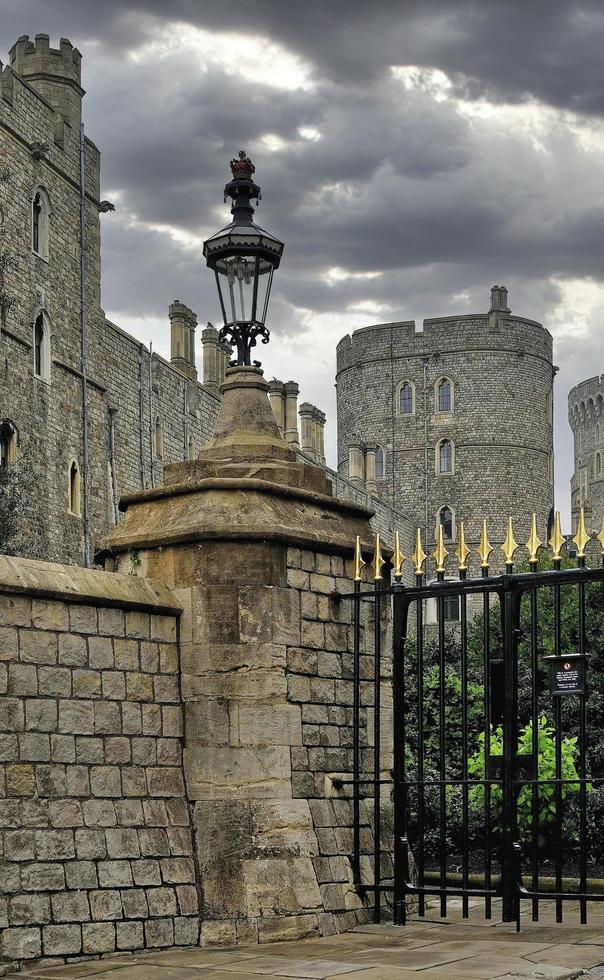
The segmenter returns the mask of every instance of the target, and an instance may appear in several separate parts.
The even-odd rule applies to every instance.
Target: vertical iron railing
[[[565,903],[578,902],[581,923],[586,922],[589,901],[604,901],[588,878],[587,805],[590,789],[604,782],[589,775],[587,688],[547,691],[542,678],[548,659],[552,678],[560,660],[566,670],[577,662],[584,681],[587,673],[587,584],[604,581],[604,524],[599,536],[603,557],[598,568],[588,568],[585,549],[588,542],[582,514],[576,538],[577,568],[562,568],[559,514],[551,540],[553,570],[540,571],[536,516],[527,545],[529,573],[514,571],[516,544],[510,520],[504,545],[505,575],[490,575],[491,548],[484,521],[479,549],[480,578],[469,578],[463,522],[458,533],[458,579],[445,578],[446,552],[440,527],[434,552],[436,580],[424,583],[426,558],[419,531],[413,556],[415,585],[402,584],[402,556],[398,534],[392,562],[394,584],[383,586],[381,542],[376,538],[372,575],[363,577],[360,545],[357,541],[352,599],[354,656],[352,809],[353,817],[353,876],[360,893],[372,895],[376,923],[385,911],[384,894],[393,893],[392,916],[397,925],[407,922],[407,901],[414,896],[420,918],[435,904],[441,916],[446,916],[450,896],[461,897],[461,916],[468,918],[471,899],[482,900],[486,919],[493,915],[493,900],[500,900],[502,921],[521,923],[521,901],[527,901],[533,920],[538,920],[541,900],[554,901],[556,922],[562,921]],[[391,610],[393,635],[393,725],[394,883],[381,878],[386,836],[383,826],[384,783],[389,783],[382,760],[382,617]],[[373,606],[373,691],[363,704],[360,659],[363,639],[362,604]],[[372,813],[371,881],[363,880],[361,853],[361,787]],[[572,845],[578,856],[569,877],[565,823],[568,793],[578,796],[578,836]],[[576,595],[576,650],[568,649],[568,636],[562,632],[562,600],[571,593]],[[459,854],[452,863],[447,833],[451,826],[450,806],[458,800],[462,829]],[[373,704],[371,770],[364,776],[361,735],[368,705]],[[577,767],[569,777],[565,757],[569,719],[576,725]],[[548,723],[554,739],[553,775],[544,765],[539,736]],[[542,854],[542,800],[550,800],[550,837],[554,856]],[[457,602],[456,645],[449,642],[446,619]],[[478,611],[483,618],[469,656],[469,624]],[[540,614],[547,607],[553,609],[551,636],[543,636]],[[451,712],[449,702],[451,677],[458,687],[459,712]],[[476,745],[482,740],[485,766],[476,767]],[[482,663],[476,663],[476,640],[482,638]],[[469,827],[482,811],[482,833]],[[476,701],[475,677],[480,677],[484,694]],[[434,603],[433,621],[426,618],[426,603]],[[574,695],[563,711],[563,694]],[[500,616],[492,616],[493,602],[499,607]],[[429,682],[432,701],[425,700]]]

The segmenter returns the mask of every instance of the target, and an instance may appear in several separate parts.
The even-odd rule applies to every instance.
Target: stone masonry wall
[[[162,589],[163,609],[141,593],[148,585],[132,578],[13,559],[1,559],[0,572],[0,962],[41,958],[52,961],[115,951],[195,943],[198,935],[197,900],[189,819],[181,761],[182,718],[177,641],[177,603]],[[64,600],[48,598],[49,583]],[[43,579],[45,590],[30,585]]]
[[[350,599],[337,600],[334,595],[353,591],[353,562],[334,556],[293,548],[288,549],[288,584],[299,592],[301,615],[301,646],[287,648],[287,677],[288,701],[300,705],[302,725],[301,747],[292,749],[293,796],[308,799],[319,850],[313,860],[326,915],[325,929],[332,932],[352,928],[363,919],[369,903],[362,900],[354,885],[350,858],[353,850],[352,787],[339,787],[337,776],[351,777],[353,766],[353,645],[352,604]],[[360,637],[361,716],[361,773],[367,777],[373,774],[374,673],[373,638],[373,603],[363,604]],[[383,617],[382,640],[380,764],[382,778],[388,778],[392,764],[392,665],[388,634],[388,610]],[[361,798],[361,877],[365,884],[373,882],[372,857],[374,835],[372,790],[368,787]],[[382,876],[390,878],[392,847],[382,828]],[[384,787],[381,810],[383,818],[391,808],[391,793]],[[364,569],[366,581],[370,579],[370,569]]]

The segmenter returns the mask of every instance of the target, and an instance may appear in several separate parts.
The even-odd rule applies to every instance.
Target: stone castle
[[[584,508],[588,531],[600,526],[604,510],[604,420],[603,415],[604,393],[604,375],[585,380],[571,389],[568,398],[569,421],[574,435],[574,471],[571,483],[571,507],[573,532],[576,530],[580,509]]]
[[[488,313],[425,320],[421,331],[410,321],[369,326],[341,339],[337,351],[338,439],[338,469],[354,480],[366,480],[423,530],[428,544],[434,541],[439,522],[443,527],[445,542],[455,547],[459,521],[464,520],[467,543],[474,548],[478,545],[483,518],[487,520],[491,544],[502,544],[508,515],[513,517],[517,541],[527,541],[532,511],[538,515],[540,536],[544,539],[553,518],[553,384],[556,371],[552,361],[552,336],[540,323],[510,313],[505,287],[492,288]]]
[[[170,304],[171,358],[169,362],[109,321],[101,308],[101,216],[113,207],[100,196],[100,152],[82,130],[81,54],[64,38],[58,49],[50,48],[48,35],[39,34],[33,42],[22,36],[10,51],[10,62],[0,74],[0,337],[5,366],[0,395],[0,466],[24,458],[32,469],[32,490],[24,502],[20,554],[82,564],[92,563],[96,542],[117,522],[121,494],[162,484],[165,464],[194,458],[212,433],[220,402],[220,388],[232,351],[210,324],[201,332],[204,377],[198,378],[195,355],[197,316],[179,299]],[[284,438],[310,461],[325,464],[323,432],[326,416],[306,401],[298,408],[298,384],[273,380],[269,396]],[[336,495],[367,503],[367,492],[332,473]],[[396,522],[391,507],[375,499],[376,526],[388,535]],[[411,528],[399,513],[397,523],[408,538]]]
[[[338,345],[339,473],[325,467],[322,412],[305,402],[297,409],[298,385],[264,380],[259,368],[225,368],[229,353],[211,326],[203,332],[203,379],[196,378],[194,313],[178,300],[169,307],[172,341],[170,363],[147,350],[105,318],[100,303],[100,216],[112,206],[100,198],[99,152],[81,130],[80,54],[65,39],[53,50],[46,35],[19,39],[0,77],[0,314],[4,372],[0,398],[0,466],[28,458],[37,484],[26,506],[29,554],[49,558],[0,556],[0,971],[43,957],[46,964],[168,946],[249,944],[332,934],[369,921],[374,898],[361,885],[353,867],[354,813],[348,779],[354,764],[355,663],[359,674],[360,771],[387,781],[392,769],[392,660],[377,658],[377,638],[390,634],[388,606],[379,622],[368,608],[356,631],[351,608],[354,540],[369,562],[376,529],[388,540],[397,528],[408,556],[416,523],[432,535],[439,521],[453,543],[462,517],[475,541],[472,515],[492,516],[494,544],[505,508],[518,520],[518,538],[532,509],[547,523],[552,505],[552,357],[550,336],[540,325],[509,314],[504,287],[494,287],[489,314],[427,322],[422,333],[405,323],[371,326]],[[369,881],[376,855],[387,881],[392,860],[391,804],[385,795],[377,810],[369,792],[358,801],[361,878]],[[578,425],[588,426],[602,404],[592,390],[578,393]],[[587,465],[598,439],[596,421],[577,462]],[[369,563],[361,573],[367,587],[376,587]],[[94,552],[103,569],[83,568]]]

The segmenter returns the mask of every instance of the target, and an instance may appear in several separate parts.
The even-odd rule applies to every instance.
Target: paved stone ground
[[[523,911],[521,932],[498,921],[499,908],[495,905],[493,920],[486,922],[480,906],[471,907],[469,920],[461,920],[458,903],[453,902],[447,920],[439,919],[437,909],[430,909],[426,920],[413,919],[406,928],[374,924],[331,938],[225,950],[185,949],[126,956],[110,956],[101,960],[38,968],[32,964],[23,973],[7,975],[22,980],[84,978],[99,980],[252,980],[257,977],[300,978],[307,980],[342,977],[348,980],[411,980],[421,974],[433,980],[471,980],[475,978],[506,980],[521,978],[567,980],[584,975],[602,979],[604,971],[604,906],[590,905],[590,925],[580,926],[577,908],[565,908],[565,924],[556,926],[551,902],[543,905],[539,923],[531,922],[529,905]]]

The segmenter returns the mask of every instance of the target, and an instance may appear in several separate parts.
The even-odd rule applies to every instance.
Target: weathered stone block
[[[301,713],[297,705],[266,705],[232,705],[230,714],[231,722],[231,744],[245,746],[276,745],[298,745],[302,744]]]
[[[146,918],[150,913],[144,889],[130,888],[121,891],[122,905],[125,918],[130,919],[139,919]],[[164,913],[160,912],[150,914],[169,914],[167,908]]]
[[[85,633],[92,634],[96,633],[98,629],[97,612],[96,607],[82,604],[73,604],[69,606],[70,630],[74,633]]]
[[[31,607],[32,620],[32,624],[35,629],[67,632],[69,629],[69,611],[68,606],[64,603],[49,600],[33,599]]]
[[[161,877],[159,861],[147,858],[139,860],[132,861],[131,865],[134,881],[137,886],[141,886],[160,885],[162,880]]]
[[[45,664],[50,665],[56,663],[58,654],[58,641],[57,634],[40,630],[32,631],[22,630],[19,637],[19,652],[20,658],[24,663]]]
[[[44,956],[61,956],[80,953],[82,944],[81,935],[81,927],[78,925],[50,925],[43,927],[42,933]]]
[[[50,896],[46,895],[27,894],[12,896],[9,901],[9,921],[12,926],[43,924],[51,922],[51,913]]]
[[[92,766],[90,773],[90,783],[92,795],[96,797],[117,797],[121,796],[121,774],[120,769],[116,766]]]
[[[86,700],[87,701],[63,701],[59,702],[58,722],[59,731],[63,733],[74,734],[92,734],[94,731],[94,702]]]
[[[84,800],[82,804],[84,820],[87,827],[114,827],[116,824],[116,817],[114,803],[110,800],[104,799],[94,800]]]
[[[174,919],[174,943],[178,946],[196,946],[198,942],[200,927],[198,918],[196,917],[178,917]]]
[[[53,700],[44,698],[36,699],[26,699],[25,705],[26,719],[26,728],[29,730],[34,730],[46,732],[56,731],[57,725],[57,703]]]
[[[66,800],[53,800],[49,801],[49,816],[52,827],[57,828],[74,828],[83,826],[83,818],[81,804],[75,800],[68,799]]]
[[[161,887],[159,888],[148,888],[145,892],[150,916],[175,916],[177,912],[176,896],[173,888]]]
[[[93,920],[114,920],[122,918],[122,906],[120,892],[116,890],[107,889],[103,890],[94,890],[89,893],[90,907]]]
[[[0,731],[6,732],[9,731],[21,731],[24,727],[24,717],[23,702],[15,698],[3,697],[0,700]]]
[[[103,923],[90,923],[82,925],[82,952],[86,955],[105,953],[114,951],[116,947],[115,927],[113,923],[109,922]]]
[[[67,888],[76,890],[83,889],[94,889],[98,888],[98,878],[96,870],[96,864],[92,861],[73,861],[65,863],[65,871]]]
[[[42,951],[40,929],[36,928],[11,928],[3,931],[2,936],[2,953],[5,959],[9,960],[23,960],[36,958],[40,956]]]
[[[42,892],[50,890],[62,890],[65,886],[65,877],[63,864],[57,863],[44,863],[39,861],[35,864],[24,866],[21,870],[21,885],[24,891]],[[6,891],[6,879],[3,874],[2,881]]]
[[[85,830],[75,829],[75,840],[76,852],[78,859],[86,860],[87,859],[91,860],[99,858],[104,858],[106,855],[106,846],[104,833],[100,830],[88,829]],[[90,815],[86,814],[87,806],[84,802],[85,820],[90,819]],[[91,801],[93,806],[98,806],[98,801]],[[115,823],[115,814],[112,810],[113,814],[113,820]]]
[[[58,660],[60,664],[67,666],[78,667],[82,667],[86,665],[88,661],[88,652],[85,638],[81,636],[70,634],[60,634],[58,641]],[[96,618],[96,609],[94,612]]]
[[[246,747],[208,747],[201,753],[185,748],[184,763],[189,795],[192,799],[282,798],[291,796],[290,776],[291,772],[289,750],[288,746],[268,746],[260,748]],[[154,770],[150,773],[166,773],[172,770]],[[181,795],[179,791],[173,789],[168,795]]]
[[[139,671],[139,645],[137,640],[116,638],[113,643],[114,649],[114,658],[115,666],[118,670],[129,671]]]
[[[98,610],[98,631],[100,635],[107,635],[120,637],[125,635],[125,616],[123,610],[107,607],[100,607]]]
[[[51,898],[53,919],[58,923],[72,922],[82,922],[90,920],[90,909],[87,894],[84,892],[75,891],[62,894],[53,894]]]
[[[20,696],[36,696],[38,693],[38,673],[35,665],[16,663],[10,663],[8,666],[8,676],[7,693],[11,695]]]
[[[171,884],[194,882],[195,878],[195,872],[192,859],[183,857],[167,857],[160,860],[160,864],[164,883]]]
[[[135,858],[140,857],[140,849],[137,831],[136,830],[121,828],[123,829],[108,829],[106,833],[107,853],[110,858]]]
[[[172,919],[166,918],[148,920],[144,923],[145,939],[145,945],[151,948],[158,947],[166,947],[174,944],[174,929]]]
[[[96,636],[88,638],[89,663],[90,668],[98,670],[109,669],[113,668],[114,662],[113,642],[111,638],[103,636]]]
[[[21,626],[28,627],[31,623],[31,598],[24,596],[13,596],[4,594],[0,598],[0,626]]]
[[[74,698],[99,698],[101,695],[101,675],[99,671],[85,670],[77,669],[73,671],[73,694]]]
[[[127,950],[142,949],[144,945],[144,939],[143,922],[127,921],[129,922],[118,922],[116,925],[116,946],[118,950]]]
[[[6,792],[8,796],[17,796],[21,797],[34,796],[36,792],[36,780],[34,766],[31,764],[8,764],[5,769],[6,787]]]

